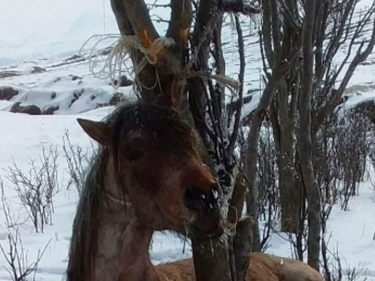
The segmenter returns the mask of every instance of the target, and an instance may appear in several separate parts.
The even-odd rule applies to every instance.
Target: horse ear
[[[107,146],[110,144],[111,130],[108,126],[108,125],[103,122],[99,122],[85,119],[78,118],[77,120],[79,124],[86,133],[93,139],[99,143],[103,146]]]

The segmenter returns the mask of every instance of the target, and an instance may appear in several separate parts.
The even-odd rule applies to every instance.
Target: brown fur
[[[90,168],[74,220],[67,272],[67,281],[158,281],[157,274],[150,261],[148,251],[153,232],[157,230],[172,230],[185,235],[193,235],[197,238],[214,237],[223,233],[222,219],[217,196],[219,189],[215,178],[205,166],[198,152],[198,144],[195,132],[183,121],[174,109],[140,103],[120,107],[105,120],[101,122],[79,119],[79,124],[88,135],[99,143],[101,147]]]
[[[266,268],[265,271],[271,273],[280,281],[322,281],[323,279],[319,272],[318,272],[307,264],[298,260],[289,258],[285,258],[273,255],[270,255],[262,253],[251,253],[249,257],[250,270],[248,272],[247,276],[247,280],[261,281],[262,279],[257,278],[256,276],[261,276],[261,268]],[[255,270],[255,266],[259,268],[259,270]],[[252,268],[254,264],[254,270]],[[273,280],[272,278],[267,280]]]
[[[323,281],[322,276],[315,270],[305,263],[298,260],[260,253],[251,253],[249,256],[249,268],[246,277],[246,281]],[[166,264],[156,266],[156,271],[161,281],[195,281],[194,265],[192,259],[184,260]]]

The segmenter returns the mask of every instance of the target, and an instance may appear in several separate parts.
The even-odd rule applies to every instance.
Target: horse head
[[[111,155],[117,189],[124,193],[140,223],[155,230],[172,230],[201,239],[220,236],[223,232],[222,217],[219,201],[219,188],[217,180],[205,164],[199,152],[199,144],[196,132],[183,119],[176,110],[168,107],[139,103],[120,107],[106,120],[100,122],[78,119],[79,124],[88,135],[99,143]]]

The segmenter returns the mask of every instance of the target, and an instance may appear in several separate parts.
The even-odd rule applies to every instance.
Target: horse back
[[[158,281],[196,281],[195,271],[193,262],[192,258],[178,261],[159,265],[155,267],[158,277]],[[273,272],[274,268],[266,263],[262,262],[258,259],[251,260],[252,263],[250,268],[247,273],[246,281],[280,281]]]
[[[324,281],[320,273],[307,264],[301,261],[295,259],[279,257],[279,256],[265,254],[263,253],[251,253],[249,256],[249,260],[250,266],[248,272],[247,281],[261,281],[266,280],[260,277],[266,270],[274,275],[277,279],[269,279],[267,280],[287,281]]]
[[[323,279],[319,272],[318,272],[307,264],[295,259],[286,258],[262,253],[250,253],[249,258],[249,267],[246,276],[246,281],[323,281]],[[194,266],[192,258],[178,261],[159,265],[155,267],[158,276],[160,281],[196,281]]]
[[[195,272],[193,261],[192,259],[184,259],[186,260],[182,260],[170,263],[163,264],[156,266],[156,270],[158,277],[160,281],[196,281]]]

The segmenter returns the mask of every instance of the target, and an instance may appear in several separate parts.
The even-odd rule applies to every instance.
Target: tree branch
[[[262,123],[267,110],[269,107],[274,96],[275,90],[282,79],[286,76],[290,69],[294,64],[296,59],[299,55],[299,47],[298,49],[293,50],[283,62],[278,62],[276,63],[269,80],[264,90],[259,103],[252,117],[250,125],[250,130],[247,142],[246,160],[245,167],[245,173],[249,181],[250,190],[255,190],[256,180],[256,161],[258,153],[258,144],[260,131],[260,127]],[[248,210],[248,214],[256,219],[257,215],[251,212],[256,212],[254,206],[253,210]],[[248,199],[255,195],[248,192]],[[256,204],[256,202],[249,202],[252,204]]]
[[[288,6],[284,1],[279,1],[278,3],[281,5],[284,13],[283,14],[285,18],[288,22],[292,28],[293,27],[296,31],[300,31],[300,24],[297,17],[297,19],[296,19]]]
[[[257,14],[261,13],[261,9],[253,6],[249,3],[244,3],[244,1],[230,0],[221,0],[219,4],[219,10],[229,13],[239,13],[245,15],[250,15]]]
[[[187,45],[189,34],[189,30],[191,25],[192,19],[192,5],[191,0],[171,0],[171,17],[169,25],[166,36],[173,38],[175,42],[178,47],[183,48]]]
[[[302,35],[303,45],[302,44],[304,62],[303,64],[302,87],[299,106],[299,116],[300,122],[298,144],[298,151],[300,158],[302,182],[306,189],[306,196],[308,204],[308,225],[309,229],[308,236],[308,264],[319,271],[320,237],[320,203],[319,190],[315,181],[312,160],[312,146],[311,123],[312,100],[314,77],[314,58],[313,41],[314,33],[316,0],[310,0],[305,2],[305,16]]]
[[[126,14],[122,0],[111,0],[111,6],[117,21],[118,27],[122,35],[134,35],[134,32],[131,24]]]
[[[366,49],[362,53],[362,49],[364,45],[364,40],[361,44],[358,50],[356,55],[350,64],[348,69],[344,76],[344,77],[338,89],[333,96],[327,103],[320,111],[317,115],[314,124],[315,125],[314,129],[315,133],[323,123],[324,121],[340,103],[343,94],[346,88],[358,65],[366,60],[368,56],[372,53],[375,43],[375,20],[374,18],[371,38]]]
[[[127,17],[133,29],[134,34],[141,40],[141,43],[144,48],[149,48],[154,40],[158,38],[159,36],[150,18],[149,12],[144,0],[136,0],[138,1],[130,0],[122,0]]]
[[[240,58],[240,67],[239,78],[240,88],[238,93],[239,97],[237,103],[236,113],[234,127],[233,132],[230,138],[230,142],[228,148],[228,155],[231,155],[237,140],[239,130],[241,114],[241,110],[243,103],[243,89],[245,70],[246,63],[245,60],[244,48],[244,44],[241,26],[238,16],[235,16],[235,20],[236,28],[238,35],[239,56]]]
[[[273,68],[274,64],[274,53],[272,47],[272,32],[277,32],[273,30],[272,31],[271,14],[271,7],[270,0],[264,0],[263,3],[263,16],[262,21],[263,19],[261,34],[263,38],[263,44],[261,44],[261,51],[264,51],[265,55],[266,56],[262,56],[264,71],[266,68],[265,61],[264,57],[267,58],[267,61],[270,68]],[[267,73],[266,70],[265,73]]]
[[[196,124],[203,139],[207,139],[207,135],[203,127],[210,123],[216,133],[216,140],[206,142],[206,149],[210,150],[212,160],[216,160],[214,165],[223,164],[226,166],[223,148],[224,148],[222,125],[222,120],[216,118],[221,115],[217,109],[221,109],[218,98],[213,95],[222,93],[215,93],[215,89],[212,84],[211,79],[202,79],[202,77],[195,77],[188,80],[189,90],[189,99],[192,105],[191,110],[200,114],[194,114]],[[234,268],[234,258],[231,237],[224,237],[221,239],[216,239],[209,242],[197,241],[193,239],[193,253],[196,276],[196,280],[213,281],[227,281],[232,280],[235,275]],[[191,59],[185,68],[189,73],[190,71],[205,73],[209,72],[209,68],[208,64],[209,60],[210,45],[213,41],[213,33],[220,28],[222,17],[222,13],[218,8],[218,4],[219,0],[205,0],[198,3],[194,29],[191,39],[192,52]],[[231,188],[225,187],[226,194],[224,201],[231,195]],[[208,270],[215,267],[214,271]],[[223,168],[228,172],[227,167]]]
[[[143,68],[137,75],[139,83],[137,83],[138,90],[143,98],[148,102],[155,102],[169,105],[173,105],[177,108],[180,108],[182,103],[184,87],[176,77],[181,74],[182,64],[184,54],[182,50],[171,47],[160,38],[151,20],[147,6],[143,0],[111,0],[112,8],[122,35],[135,35],[144,49],[148,49],[148,52],[143,52],[135,48],[131,58],[135,67],[144,64]]]
[[[279,18],[277,0],[270,0],[271,14],[271,18],[272,36],[273,42],[274,60],[277,61],[281,61],[282,57],[281,49],[280,34]]]
[[[151,47],[154,42],[160,37],[151,20],[148,9],[144,1],[145,0],[122,0],[126,16],[132,27],[134,33],[140,41],[142,47],[147,49]],[[174,75],[179,73],[181,69],[181,63],[179,53],[174,52],[169,48],[165,47],[157,53],[152,53],[147,54],[148,60],[154,62],[153,64],[159,75],[167,76],[168,75]],[[169,83],[168,89],[162,89],[163,93],[166,93],[167,99],[172,99],[172,93],[170,93],[170,89],[173,82],[171,81]],[[172,79],[169,76],[168,80]]]

